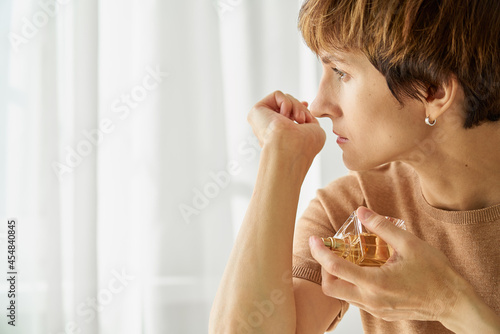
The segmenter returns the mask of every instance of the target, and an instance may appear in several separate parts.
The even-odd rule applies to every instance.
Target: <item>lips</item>
[[[349,139],[345,137],[344,137],[338,133],[336,131],[332,130],[338,137],[336,141],[339,145],[345,144],[349,142]]]
[[[335,133],[339,138],[345,139],[349,139],[346,137],[345,137],[338,133],[334,130],[332,130],[334,134]]]

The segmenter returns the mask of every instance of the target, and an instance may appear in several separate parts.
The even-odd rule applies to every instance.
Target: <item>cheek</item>
[[[372,168],[388,162],[402,159],[412,151],[417,144],[421,133],[421,127],[417,126],[414,113],[424,112],[418,108],[400,108],[399,104],[394,104],[389,98],[386,102],[379,99],[370,99],[357,104],[355,112],[346,115],[346,120],[350,126],[351,146],[345,147],[344,154],[344,161],[347,168],[357,170],[363,170]]]
[[[345,113],[346,119],[349,123],[349,127],[352,133],[352,137],[354,141],[370,146],[376,145],[377,143],[389,141],[393,136],[394,124],[395,120],[392,116],[390,103],[385,102],[383,99],[373,98],[373,95],[368,94],[364,96],[359,96],[352,100],[357,101],[353,106],[352,113]]]
[[[345,146],[343,150],[343,160],[346,167],[351,170],[368,170],[389,162],[397,160],[402,154],[407,143],[402,142],[396,138],[396,136],[382,127],[369,124],[364,124],[360,126],[353,141]]]
[[[363,125],[364,128],[375,135],[374,140],[385,142],[395,140],[402,140],[409,134],[416,130],[417,120],[418,115],[422,114],[422,123],[425,116],[425,111],[423,106],[419,101],[407,101],[403,107],[392,94],[384,81],[380,82],[376,81],[364,86],[361,90],[357,90],[358,94],[352,98],[356,103],[358,111],[358,123]]]

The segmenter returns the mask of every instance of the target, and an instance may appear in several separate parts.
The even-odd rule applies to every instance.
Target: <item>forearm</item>
[[[249,206],[227,265],[213,306],[210,321],[210,333],[233,333],[243,327],[250,328],[252,332],[270,332],[291,333],[295,331],[295,307],[291,276],[292,248],[294,224],[301,185],[311,161],[303,157],[291,157],[286,154],[278,154],[274,151],[264,148],[262,152],[256,184]]]
[[[500,334],[500,317],[490,308],[484,302],[473,290],[470,286],[458,301],[451,314],[447,318],[442,321],[443,325],[452,331],[458,334],[467,333]]]

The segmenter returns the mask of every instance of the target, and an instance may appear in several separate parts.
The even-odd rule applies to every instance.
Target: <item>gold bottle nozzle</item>
[[[342,239],[332,238],[334,237],[329,237],[327,238],[322,238],[324,245],[332,250],[336,249],[341,248],[344,246],[344,242]]]

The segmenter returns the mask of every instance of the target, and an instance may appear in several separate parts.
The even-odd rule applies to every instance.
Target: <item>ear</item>
[[[437,87],[431,87],[427,90],[426,105],[426,116],[429,117],[431,122],[435,120],[451,107],[456,99],[457,93],[460,89],[460,85],[456,76],[452,74],[449,77],[447,81],[442,83]]]

